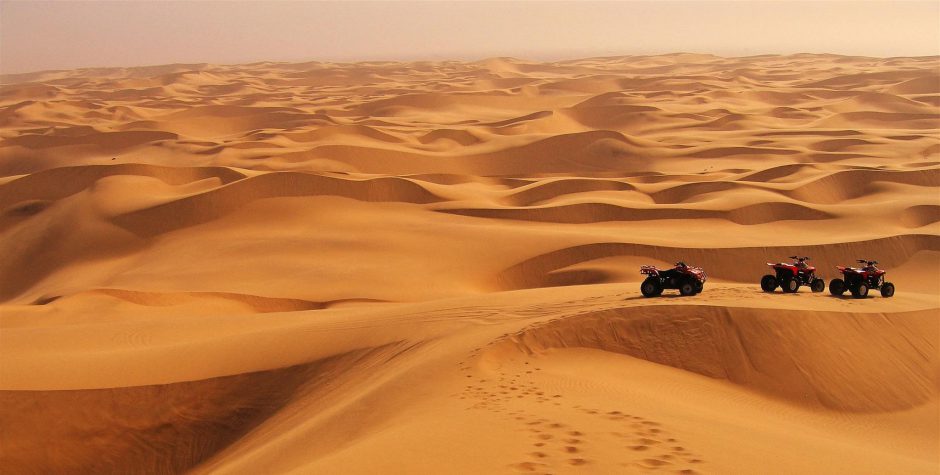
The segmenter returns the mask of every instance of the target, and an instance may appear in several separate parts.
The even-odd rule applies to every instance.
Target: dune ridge
[[[531,354],[546,351],[552,348],[589,347],[628,355],[748,386],[803,404],[818,405],[841,411],[880,411],[904,409],[927,403],[935,390],[936,359],[923,359],[936,346],[935,335],[916,334],[916,326],[902,333],[867,328],[874,325],[890,328],[906,319],[929,320],[932,312],[919,312],[915,315],[894,315],[884,320],[874,320],[866,315],[812,313],[813,319],[791,320],[786,311],[709,307],[655,306],[576,315],[523,330],[490,347],[492,359],[508,349]],[[826,344],[832,326],[845,326],[838,350]],[[846,360],[834,355],[849,347],[865,348]],[[765,337],[775,342],[768,346]],[[883,346],[884,350],[871,350]]]

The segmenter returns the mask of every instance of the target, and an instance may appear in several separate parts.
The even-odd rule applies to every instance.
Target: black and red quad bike
[[[795,260],[791,263],[766,263],[776,271],[774,275],[769,274],[762,277],[761,282],[761,288],[766,292],[773,292],[779,285],[784,293],[796,293],[801,285],[806,285],[810,287],[813,292],[821,292],[825,290],[825,281],[815,275],[815,267],[805,264],[811,259],[808,257],[789,256]]]
[[[702,268],[687,266],[684,262],[679,262],[671,269],[661,270],[654,266],[647,265],[641,266],[640,272],[648,276],[641,285],[641,292],[644,297],[652,297],[661,295],[664,289],[678,289],[682,296],[689,296],[694,295],[702,291],[707,278],[706,274]]]
[[[892,297],[896,291],[893,283],[885,281],[886,271],[876,267],[877,261],[861,259],[856,262],[866,265],[863,267],[857,268],[842,266],[836,266],[843,275],[842,279],[837,278],[832,280],[829,285],[831,295],[841,296],[846,290],[850,291],[855,298],[865,298],[870,290],[880,290],[882,297]]]

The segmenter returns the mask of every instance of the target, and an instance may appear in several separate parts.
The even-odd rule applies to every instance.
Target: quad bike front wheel
[[[761,287],[764,292],[773,292],[778,285],[776,277],[772,275],[766,275],[762,277],[762,278],[760,283]]]
[[[883,297],[892,297],[895,292],[895,288],[894,284],[889,282],[885,282],[881,287],[880,292]]]
[[[679,289],[681,296],[690,296],[695,295],[695,285],[689,281],[685,281],[680,284]]]
[[[813,280],[811,284],[811,288],[812,292],[816,293],[823,292],[825,289],[825,284],[824,280],[820,279],[816,278],[818,279]]]
[[[659,279],[652,277],[648,277],[641,285],[641,292],[643,296],[648,298],[660,295],[662,293],[663,289]]]
[[[840,296],[844,294],[846,287],[844,280],[836,278],[831,280],[829,285],[830,293],[835,296]]]
[[[857,286],[852,288],[851,290],[853,297],[859,299],[867,297],[869,290],[869,286],[865,283],[859,283]]]
[[[703,283],[699,281],[695,281],[693,285],[694,285],[694,289],[696,294],[701,293],[704,287]]]
[[[789,293],[796,293],[799,288],[799,283],[796,279],[792,278],[785,278],[781,283],[781,287],[784,292]]]

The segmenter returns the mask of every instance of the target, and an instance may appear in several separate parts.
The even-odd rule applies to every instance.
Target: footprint
[[[515,464],[510,466],[520,471],[527,472],[533,472],[547,466],[548,465],[540,463],[534,462],[523,462]]]
[[[671,463],[667,461],[654,458],[647,458],[639,462],[640,465],[649,468],[655,468],[671,464]]]

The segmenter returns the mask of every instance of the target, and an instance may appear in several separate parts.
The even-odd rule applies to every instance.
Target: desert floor
[[[538,63],[502,57],[478,62],[212,65],[196,64],[7,75],[0,91],[0,463],[3,473],[443,474],[448,473],[717,473],[938,474],[940,363],[940,59],[804,55],[737,58],[678,54]],[[858,258],[877,259],[898,288],[895,297],[856,299],[801,289],[798,294],[763,293],[757,284],[768,266],[793,254],[809,255],[826,281]],[[639,293],[640,264],[669,265],[679,259],[706,268],[710,280],[698,296],[645,299]]]

